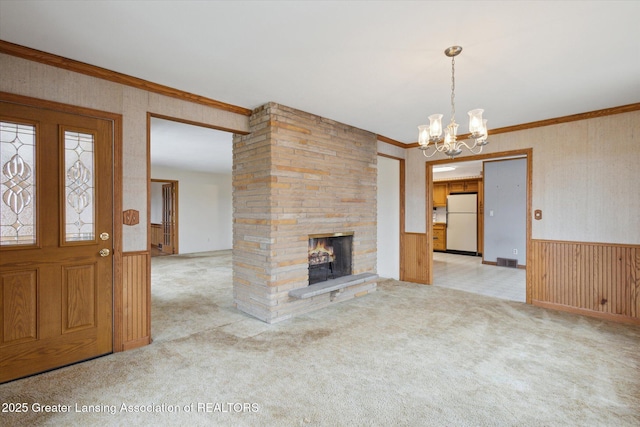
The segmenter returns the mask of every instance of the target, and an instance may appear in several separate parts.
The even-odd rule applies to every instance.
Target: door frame
[[[503,159],[507,157],[517,157],[526,158],[527,161],[526,208],[527,217],[526,222],[526,249],[527,253],[526,258],[526,304],[532,304],[531,260],[532,244],[531,240],[532,214],[532,162],[533,148],[526,148],[515,150],[467,156],[451,159],[443,159],[428,161],[425,163],[426,171],[426,211],[425,220],[427,225],[426,229],[427,233],[427,259],[428,283],[433,283],[433,245],[432,241],[433,231],[433,223],[431,216],[433,209],[433,166],[451,163],[455,163],[478,160],[494,160]]]
[[[121,114],[114,113],[83,107],[4,92],[0,92],[0,99],[7,102],[33,107],[98,118],[112,122],[113,130],[113,139],[112,143],[113,157],[113,267],[113,281],[112,286],[113,292],[112,311],[113,339],[112,352],[123,351],[123,335],[122,331],[123,323],[122,315],[123,309],[122,250],[123,221],[122,208],[123,198],[122,139],[123,131]]]

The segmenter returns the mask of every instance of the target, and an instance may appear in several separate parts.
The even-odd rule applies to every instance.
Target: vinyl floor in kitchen
[[[439,252],[433,252],[434,285],[508,300],[526,302],[526,271],[522,269],[495,266],[482,264],[482,257],[451,254]]]

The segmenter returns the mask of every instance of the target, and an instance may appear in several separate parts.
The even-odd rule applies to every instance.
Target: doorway
[[[526,270],[526,255],[529,251],[531,236],[530,208],[531,204],[531,163],[532,149],[521,150],[454,159],[441,160],[427,163],[427,182],[429,199],[436,197],[433,186],[440,187],[442,182],[456,183],[456,192],[459,192],[459,181],[470,182],[476,180],[479,184],[477,189],[472,189],[478,198],[477,214],[478,218],[477,236],[478,253],[482,254],[482,258],[453,254],[446,250],[434,252],[435,242],[430,249],[430,254],[433,276],[431,284],[512,300],[530,302]],[[505,181],[504,188],[496,189],[495,172],[491,174],[490,201],[492,193],[494,199],[501,203],[506,199],[515,201],[513,191],[506,195],[507,186],[518,187],[521,195],[515,206],[496,209],[492,203],[491,207],[486,205],[485,164],[500,165],[510,163],[524,163],[526,170],[518,180],[512,177]],[[507,211],[517,211],[516,215],[517,221],[505,218],[502,223],[516,224],[523,237],[517,243],[509,242],[509,253],[504,253],[505,249],[501,247],[496,247],[497,243],[511,239],[513,233],[505,229],[506,236],[493,236],[501,227],[496,228],[491,221],[488,237],[485,225],[489,219],[487,215],[494,214],[501,215]],[[436,227],[436,220],[446,222],[446,207],[440,202],[435,204],[433,200],[427,200],[428,211],[434,216],[428,215],[427,221],[430,235],[435,237],[437,232]],[[494,258],[497,252],[500,260],[514,261],[510,258],[516,257],[517,272],[507,267],[495,267],[500,264],[494,260],[488,260],[487,255]],[[452,169],[434,173],[434,168],[443,166]],[[463,272],[466,271],[464,280],[455,279],[455,275]],[[498,190],[504,197],[494,194]],[[513,162],[506,162],[510,159],[520,159]],[[500,220],[497,216],[490,220]]]
[[[0,281],[2,285],[0,296],[0,382],[8,381],[113,352],[114,320],[114,250],[119,248],[114,242],[114,158],[114,124],[112,120],[99,118],[79,108],[64,106],[65,111],[53,110],[50,103],[45,106],[32,106],[0,101],[2,184],[0,250]]]
[[[196,323],[203,325],[207,322],[195,322],[194,313],[198,312],[198,318],[214,320],[220,289],[210,285],[211,281],[202,281],[201,277],[227,260],[232,244],[233,209],[232,204],[232,133],[201,124],[148,113],[149,148],[149,211],[150,219],[149,242],[151,253],[172,256],[155,256],[151,258],[150,278],[151,282],[151,312],[152,336],[154,340],[162,340],[174,333],[185,334],[195,332]],[[216,274],[216,280],[225,281],[227,277]]]
[[[163,245],[163,253],[172,252],[165,250],[164,236],[170,231],[163,224],[174,224],[173,253],[185,254],[217,250],[232,249],[232,185],[231,181],[233,157],[232,152],[232,134],[197,123],[180,121],[176,119],[149,114],[149,151],[150,155],[149,194],[149,205],[150,223],[156,224],[148,234],[157,236],[149,240],[149,247]],[[174,213],[170,221],[165,215],[172,209]],[[162,184],[172,184],[171,190],[165,186],[163,191]]]

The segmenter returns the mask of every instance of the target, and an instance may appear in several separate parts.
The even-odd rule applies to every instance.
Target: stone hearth
[[[270,103],[256,109],[250,119],[251,135],[234,135],[233,202],[234,210],[234,245],[233,249],[234,299],[237,308],[269,323],[275,322],[351,298],[365,295],[376,289],[376,185],[377,137],[372,133],[274,103]],[[342,233],[345,229],[353,232],[351,274],[365,280],[353,280],[336,292],[326,292],[303,297],[290,296],[290,291],[306,287],[309,283],[308,252],[308,235]]]

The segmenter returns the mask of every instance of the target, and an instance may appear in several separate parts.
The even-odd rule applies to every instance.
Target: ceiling
[[[232,170],[232,134],[223,131],[152,117],[151,122],[151,165],[170,168],[181,169],[197,172],[231,174]]]
[[[456,119],[461,124],[460,133],[466,133],[466,112],[473,108],[484,108],[489,130],[498,128],[640,102],[640,1],[191,1],[0,1],[0,39],[69,58],[245,108],[254,108],[271,101],[355,126],[404,143],[417,141],[417,126],[428,122],[427,115],[442,112],[445,122],[450,118],[451,62],[442,52],[450,45],[461,45],[464,50],[456,59]]]
[[[463,177],[477,177],[482,175],[483,168],[482,161],[467,161],[463,162],[459,162],[450,164],[449,163],[433,167],[433,178],[435,181]],[[451,167],[456,168],[453,170],[446,170],[438,171],[443,167]]]

